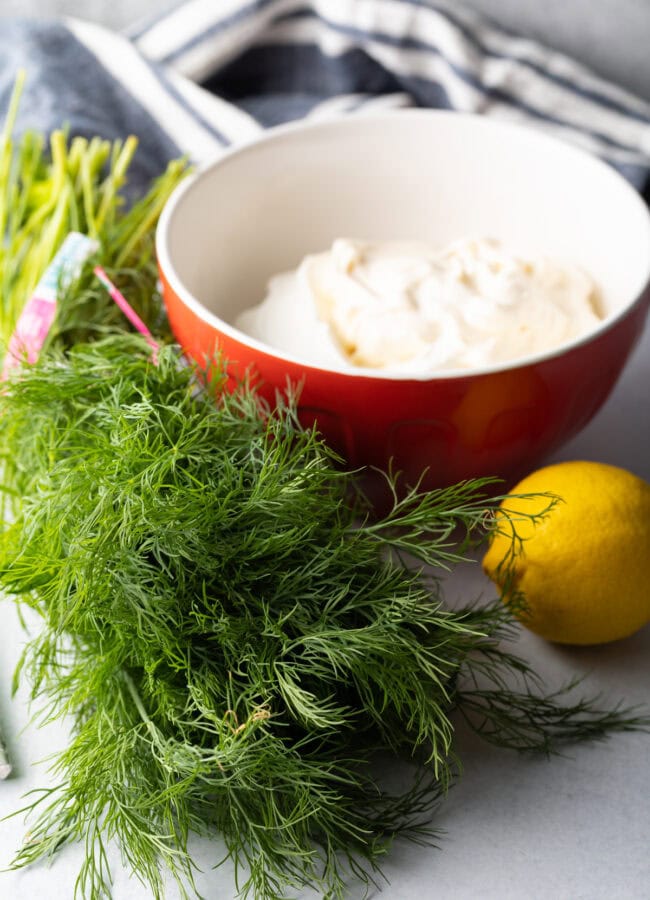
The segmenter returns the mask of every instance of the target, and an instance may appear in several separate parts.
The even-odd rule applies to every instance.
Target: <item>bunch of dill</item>
[[[135,203],[127,203],[126,192],[129,170],[137,150],[138,140],[133,136],[111,142],[96,137],[89,140],[79,135],[71,137],[62,130],[55,131],[47,138],[41,133],[29,131],[15,138],[13,131],[25,75],[22,71],[17,77],[8,112],[0,132],[0,311],[0,352],[7,346],[21,312],[53,257],[70,231],[80,231],[98,242],[100,247],[96,261],[104,264],[150,323],[159,308],[151,281],[155,281],[154,226],[169,195],[186,173],[188,168],[182,160],[171,161],[167,169]],[[78,336],[81,328],[88,337],[88,328],[93,322],[98,331],[118,324],[120,313],[104,293],[91,288],[78,291],[58,326]]]
[[[0,540],[0,585],[42,615],[43,629],[27,646],[17,675],[28,675],[32,696],[50,718],[68,716],[74,724],[70,744],[53,765],[60,784],[33,803],[30,841],[18,851],[16,866],[51,855],[66,842],[80,840],[87,850],[76,888],[82,898],[99,898],[111,892],[104,844],[117,838],[126,861],[158,898],[163,894],[162,862],[172,871],[183,897],[195,892],[187,843],[190,833],[220,833],[238,867],[240,894],[270,900],[309,882],[327,896],[342,897],[349,873],[369,882],[393,837],[400,832],[420,840],[429,806],[446,787],[455,769],[452,716],[459,709],[492,741],[521,749],[550,750],[558,740],[590,737],[640,724],[624,712],[600,712],[584,701],[571,707],[531,689],[527,664],[498,643],[511,624],[502,604],[453,612],[444,607],[437,582],[401,562],[406,553],[433,567],[450,565],[464,554],[457,534],[481,534],[497,501],[488,499],[481,481],[425,494],[410,492],[379,522],[367,516],[362,498],[316,432],[300,428],[290,396],[270,411],[247,385],[223,394],[218,363],[208,388],[197,392],[195,373],[167,346],[153,365],[147,345],[136,336],[115,336],[52,351],[11,381],[0,396],[0,439],[6,454],[4,482],[14,500],[14,520],[5,522]],[[413,788],[393,797],[371,773],[377,753],[410,760],[414,767]],[[520,691],[510,685],[511,674],[524,676]]]

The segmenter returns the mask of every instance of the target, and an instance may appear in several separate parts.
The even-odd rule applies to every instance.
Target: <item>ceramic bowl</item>
[[[250,370],[270,400],[290,382],[301,385],[300,416],[307,425],[314,422],[351,467],[395,468],[409,484],[423,477],[425,487],[443,486],[474,476],[497,475],[512,484],[585,426],[609,395],[641,333],[650,300],[650,216],[640,197],[614,169],[580,150],[531,129],[451,112],[415,110],[282,127],[226,154],[184,182],[168,202],[157,229],[157,252],[165,302],[173,331],[182,347],[202,364],[218,347],[227,358],[233,379]],[[599,285],[605,316],[596,329],[549,352],[475,370],[411,376],[364,370],[345,372],[314,365],[309,358],[284,354],[242,332],[233,324],[239,312],[263,299],[269,276],[295,267],[305,255],[326,249],[340,236],[374,240],[417,239],[441,246],[466,235],[493,237],[530,259],[540,254],[581,266]]]

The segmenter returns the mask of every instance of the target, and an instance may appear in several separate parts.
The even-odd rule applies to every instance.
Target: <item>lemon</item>
[[[483,569],[502,589],[506,603],[520,592],[525,606],[519,613],[513,604],[516,615],[534,632],[550,641],[572,644],[597,644],[617,640],[632,634],[650,621],[650,484],[626,470],[601,463],[575,461],[549,465],[524,478],[512,491],[512,495],[550,492],[562,499],[536,523],[520,515],[540,514],[549,504],[549,497],[509,497],[503,501],[498,515],[503,518],[483,560]],[[511,531],[512,527],[523,541],[515,544],[514,556],[507,564],[502,562],[512,548]]]

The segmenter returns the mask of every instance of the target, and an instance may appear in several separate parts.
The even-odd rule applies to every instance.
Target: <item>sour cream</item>
[[[287,353],[313,363],[339,369],[391,370],[423,374],[456,369],[474,369],[548,351],[594,328],[601,320],[596,288],[590,277],[575,266],[558,265],[547,259],[527,260],[507,252],[498,242],[485,239],[461,239],[440,250],[422,242],[397,242],[375,243],[338,238],[327,252],[306,256],[297,270],[272,277],[264,302],[240,315],[235,324],[247,334]]]

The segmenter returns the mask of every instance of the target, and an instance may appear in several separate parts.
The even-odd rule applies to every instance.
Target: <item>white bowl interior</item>
[[[328,248],[336,237],[371,239],[419,239],[441,245],[467,235],[497,238],[516,252],[532,256],[544,255],[581,266],[597,281],[607,318],[615,317],[640,295],[650,276],[650,217],[640,197],[612,168],[581,151],[529,129],[453,113],[416,110],[282,128],[223,157],[183,185],[166,209],[159,229],[158,252],[164,269],[178,292],[193,305],[232,323],[239,312],[263,299],[269,276],[295,267],[305,254]]]

